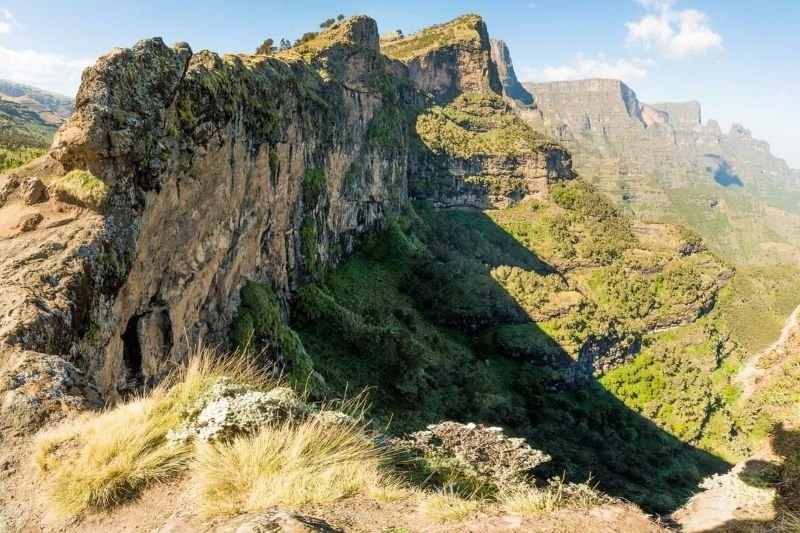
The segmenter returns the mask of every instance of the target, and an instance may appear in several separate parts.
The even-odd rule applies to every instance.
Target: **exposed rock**
[[[20,183],[18,179],[13,176],[9,176],[0,186],[0,207],[2,207],[6,202],[9,196],[19,187]]]
[[[160,529],[160,533],[193,533],[199,531],[206,533],[335,533],[339,531],[323,520],[294,512],[276,511],[278,512],[256,513],[246,514],[218,522],[208,526],[203,526],[177,518],[171,520]]]
[[[32,231],[37,228],[43,219],[43,216],[39,213],[31,213],[22,217],[19,223],[19,228],[21,232],[27,232]]]
[[[382,44],[381,51],[390,57],[403,61],[408,67],[411,80],[420,91],[433,94],[439,101],[447,101],[464,92],[492,92],[500,94],[502,90],[495,63],[491,60],[490,42],[485,22],[478,15],[465,15],[445,24],[432,26],[404,38]]]
[[[39,177],[31,176],[22,183],[19,193],[21,198],[25,204],[32,205],[41,202],[47,198],[46,187]]]
[[[83,375],[71,364],[56,356],[26,351],[8,351],[3,354],[3,366],[0,372],[0,434],[7,432],[35,431],[46,421],[58,420],[68,414],[99,406],[98,395],[87,383]]]
[[[408,142],[404,128],[392,132],[392,146],[385,147],[370,140],[374,130],[387,127],[379,117],[383,106],[417,97],[395,80],[394,66],[377,54],[378,29],[372,20],[360,16],[321,34],[317,40],[277,57],[246,56],[221,58],[207,51],[193,55],[185,44],[169,48],[157,39],[144,41],[129,50],[116,50],[85,72],[73,117],[55,139],[53,154],[68,169],[83,167],[102,179],[111,190],[107,208],[116,225],[109,229],[126,283],[91,314],[96,334],[79,347],[105,393],[125,388],[131,378],[153,380],[185,355],[184,335],[214,342],[225,339],[225,331],[238,305],[238,289],[248,278],[269,281],[283,298],[317,269],[322,269],[352,250],[356,235],[382,226],[384,213],[398,209],[405,201]],[[299,234],[303,224],[312,227],[311,235]],[[322,177],[320,184],[310,183],[317,174]],[[324,69],[327,81],[317,71]]]
[[[490,39],[491,49],[491,57],[497,68],[499,78],[502,88],[503,95],[527,106],[534,106],[534,97],[521,85],[516,76],[508,47],[504,41],[492,38]]]

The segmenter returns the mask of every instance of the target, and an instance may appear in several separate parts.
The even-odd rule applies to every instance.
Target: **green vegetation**
[[[4,172],[13,168],[21,166],[45,154],[47,150],[44,148],[21,148],[9,150],[8,149],[0,148],[0,173]]]
[[[232,324],[231,339],[237,350],[244,353],[257,354],[265,365],[271,365],[278,361],[289,366],[286,376],[289,382],[318,392],[323,385],[313,369],[311,358],[306,352],[301,341],[295,332],[284,324],[281,314],[280,303],[272,290],[267,285],[251,282],[247,282],[240,291],[241,302],[238,312]]]
[[[507,103],[498,95],[491,93],[463,93],[446,106],[434,106],[417,118],[416,131],[423,143],[435,153],[468,159],[476,155],[518,155],[528,153],[543,148],[557,148],[561,147],[550,138],[529,128],[515,115]]]
[[[326,177],[323,171],[319,169],[308,169],[303,176],[302,184],[304,196],[309,203],[313,205],[317,202],[318,198],[326,188]]]
[[[481,21],[480,15],[472,14],[467,14],[445,24],[435,25],[426,28],[414,34],[395,41],[381,44],[381,52],[394,59],[406,61],[422,55],[433,49],[466,41],[476,41],[480,38],[475,26]]]
[[[105,207],[109,192],[108,188],[104,182],[89,172],[82,170],[74,170],[57,180],[54,186],[54,192],[58,199],[65,202],[89,208],[101,212]]]
[[[619,219],[623,216],[584,183],[567,184],[559,205],[531,202],[498,212],[434,211],[427,203],[418,203],[384,234],[370,237],[357,253],[341,266],[322,284],[305,286],[297,293],[291,322],[333,392],[371,386],[372,416],[398,434],[449,418],[505,426],[554,458],[538,469],[545,477],[566,473],[568,481],[583,482],[593,473],[604,491],[662,511],[673,507],[687,496],[702,476],[721,466],[721,462],[662,432],[610,395],[575,364],[585,343],[602,353],[626,342],[622,337],[607,344],[588,342],[593,331],[607,338],[609,319],[629,329],[634,337],[648,331],[642,320],[631,318],[605,283],[590,287],[591,272],[626,261],[626,254],[640,246]],[[725,271],[707,252],[668,262],[657,256],[644,278],[653,275],[654,293],[665,308],[694,319],[716,285],[704,286],[698,279]],[[557,215],[574,235],[573,254],[565,253],[558,238],[552,235],[550,220]],[[696,305],[670,299],[679,284],[687,283],[704,295]],[[605,234],[617,236],[614,247],[593,248],[584,242]],[[663,281],[684,263],[686,271],[673,282]],[[609,318],[601,306],[620,305],[616,318]],[[591,253],[600,249],[600,259]]]
[[[22,105],[0,99],[0,173],[22,165],[44,154],[52,141],[57,126],[44,121],[38,113]],[[13,89],[13,85],[7,89]],[[41,94],[47,96],[47,92]]]

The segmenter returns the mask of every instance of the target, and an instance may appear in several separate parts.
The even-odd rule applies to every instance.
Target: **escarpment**
[[[381,52],[407,64],[411,83],[420,91],[432,95],[434,103],[416,117],[416,130],[422,149],[417,151],[409,176],[409,191],[413,197],[431,199],[441,207],[505,207],[524,198],[545,198],[552,183],[573,177],[570,154],[558,143],[526,126],[501,95],[503,88],[484,21],[474,15],[466,15],[448,23],[429,27],[411,35],[382,41]],[[510,60],[502,64],[504,76],[513,78]]]
[[[0,324],[4,349],[23,349],[65,356],[83,367],[104,395],[112,396],[156,383],[183,360],[191,343],[227,344],[230,325],[240,306],[239,291],[250,280],[273,287],[285,320],[293,289],[318,278],[355,248],[360,234],[384,227],[387,216],[402,209],[411,197],[438,199],[444,205],[485,205],[514,201],[530,194],[547,195],[547,184],[571,176],[568,152],[526,128],[503,107],[484,22],[477,17],[455,20],[447,31],[466,38],[442,42],[404,63],[381,53],[375,21],[356,16],[291,49],[273,56],[219,55],[206,51],[195,53],[183,42],[168,48],[160,39],[143,40],[130,49],[116,49],[85,71],[72,118],[59,132],[48,157],[0,178],[9,198],[3,228],[9,268],[19,264],[23,239],[38,243],[36,279],[5,278],[1,284],[15,294]],[[45,214],[37,230],[23,234],[13,222],[20,208],[19,183],[33,177],[40,177],[49,192],[40,204],[26,207],[27,212]],[[459,148],[438,142],[454,124],[467,143]],[[460,102],[442,108],[427,100],[425,94],[460,96]],[[447,115],[449,110],[475,115],[467,120]]]

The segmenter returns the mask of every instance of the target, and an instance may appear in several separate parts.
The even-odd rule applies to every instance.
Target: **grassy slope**
[[[615,246],[628,247],[623,227],[621,241],[595,252],[591,235],[612,235],[620,221],[612,214],[590,221],[577,205],[549,208],[565,217],[568,229],[584,228],[575,251],[560,252],[558,239],[547,233],[548,209],[524,204],[515,210],[496,213],[498,221],[478,212],[435,212],[425,204],[417,204],[413,213],[398,222],[385,234],[371,237],[362,250],[335,271],[324,286],[303,288],[297,298],[293,323],[320,372],[336,392],[370,386],[373,415],[399,433],[447,418],[504,425],[555,458],[539,474],[545,476],[567,473],[568,478],[583,481],[592,473],[605,491],[643,504],[649,509],[665,511],[679,504],[703,476],[723,463],[684,444],[629,409],[591,379],[581,380],[573,370],[575,354],[568,342],[531,320],[530,313],[573,313],[575,326],[583,322],[590,331],[607,314],[595,312],[602,296],[612,300],[610,291],[586,289],[581,305],[538,306],[535,294],[526,299],[510,293],[492,274],[499,266],[513,267],[564,288],[564,292],[580,292],[580,272],[604,268],[624,259]],[[564,260],[573,266],[560,272],[566,280],[547,280],[556,270],[541,257]],[[642,325],[622,312],[615,319],[632,332]],[[535,222],[525,221],[522,212],[542,210]],[[606,257],[593,267],[591,258],[605,253]],[[568,190],[584,190],[579,183]]]
[[[38,114],[18,104],[0,100],[0,172],[19,166],[43,154],[50,143],[55,132],[55,127],[44,122]]]

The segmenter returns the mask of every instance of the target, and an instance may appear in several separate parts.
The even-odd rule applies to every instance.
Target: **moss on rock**
[[[64,202],[89,208],[98,211],[103,211],[109,194],[109,190],[105,183],[88,171],[80,170],[73,170],[55,182],[53,190],[58,199]]]

